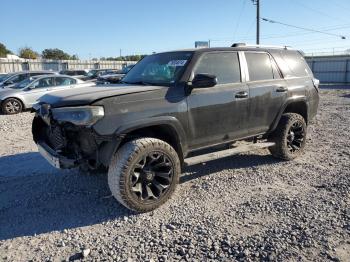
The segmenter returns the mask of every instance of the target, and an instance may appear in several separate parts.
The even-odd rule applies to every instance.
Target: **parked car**
[[[63,70],[59,71],[59,74],[63,75],[74,76],[76,78],[84,80],[88,75],[90,71],[91,70],[85,69],[80,69],[76,70]]]
[[[122,78],[135,66],[133,65],[128,65],[122,69],[117,71],[110,74],[106,74],[102,75],[97,78],[97,84],[115,84],[119,83]]]
[[[38,100],[42,95],[56,91],[61,90],[65,90],[75,88],[79,86],[87,86],[87,84],[84,85],[84,81],[68,76],[54,75],[39,75],[28,78],[19,83],[0,89],[0,103],[3,114],[15,114],[20,112],[23,110],[31,108]]]
[[[171,197],[178,182],[183,167],[259,148],[268,148],[273,156],[286,160],[294,159],[303,153],[307,139],[307,126],[316,114],[319,100],[318,87],[319,81],[315,79],[303,56],[297,51],[284,48],[238,45],[228,48],[208,48],[160,53],[144,57],[123,79],[123,84],[113,86],[85,88],[56,93],[42,97],[33,122],[33,138],[43,156],[54,166],[60,168],[80,167],[84,170],[102,168],[108,168],[108,183],[113,196],[127,208],[140,212],[150,211],[158,207]],[[236,147],[213,153],[206,153],[200,149],[209,148],[214,151],[218,144],[228,145],[241,140],[249,140],[251,144]]]
[[[9,76],[8,75],[7,73],[0,73],[0,83]]]
[[[50,71],[23,71],[19,72],[6,74],[5,76],[0,76],[0,88],[16,84],[30,77],[39,75],[52,74],[57,74],[56,72]]]
[[[112,74],[116,72],[116,70],[110,69],[92,69],[92,71],[91,69],[85,78],[82,79],[86,81],[88,80],[92,80],[96,79],[101,76],[103,75]]]

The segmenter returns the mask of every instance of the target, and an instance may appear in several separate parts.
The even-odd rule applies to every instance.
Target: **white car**
[[[17,84],[7,86],[1,89],[0,90],[0,103],[3,114],[15,114],[20,112],[26,109],[33,108],[31,107],[39,101],[37,100],[44,95],[56,91],[95,85],[90,82],[88,83],[73,77],[62,75],[41,75],[28,78]]]

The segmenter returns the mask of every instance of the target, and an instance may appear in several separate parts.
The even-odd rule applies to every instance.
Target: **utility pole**
[[[252,1],[255,6],[256,4],[256,44],[259,45],[260,43],[260,0],[250,0]]]

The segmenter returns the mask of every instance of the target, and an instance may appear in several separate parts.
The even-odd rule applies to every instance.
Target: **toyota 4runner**
[[[177,51],[154,54],[146,57],[134,66],[119,85],[111,85],[87,87],[48,94],[44,96],[36,107],[36,113],[32,127],[33,137],[42,155],[53,165],[58,168],[79,168],[85,173],[101,169],[108,169],[108,183],[113,196],[127,208],[140,212],[145,212],[155,209],[169,199],[176,187],[183,167],[258,148],[268,148],[273,156],[286,160],[294,159],[303,152],[306,141],[307,125],[316,114],[319,100],[318,89],[319,81],[313,75],[302,55],[297,51],[286,48],[254,46],[236,44],[229,48],[209,48]],[[205,154],[199,149],[214,148],[218,145],[228,145],[240,140],[252,141],[250,144]]]

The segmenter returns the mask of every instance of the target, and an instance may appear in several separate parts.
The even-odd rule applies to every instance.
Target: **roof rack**
[[[255,45],[243,43],[235,43],[230,46],[232,47],[247,47],[264,48],[271,48],[286,49],[290,49],[290,46],[277,46],[261,45]]]

